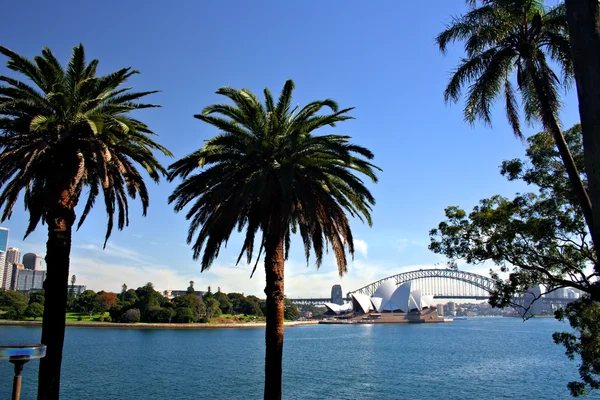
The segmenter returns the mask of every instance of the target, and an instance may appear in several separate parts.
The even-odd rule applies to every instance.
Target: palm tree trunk
[[[50,400],[59,399],[61,365],[65,330],[66,308],[68,292],[68,285],[72,227],[75,220],[74,209],[58,205],[47,217],[48,231],[47,251],[46,255],[47,271],[46,279],[44,283],[45,295],[45,303],[42,326],[42,343],[47,346],[46,356],[40,360],[38,383],[38,399]]]
[[[265,375],[264,400],[280,400],[282,392],[282,363],[284,331],[284,253],[283,236],[275,239],[267,240],[265,247],[265,261],[266,283],[265,291],[267,308],[265,338],[266,347],[265,366]]]
[[[590,198],[582,181],[574,160],[566,142],[563,134],[549,101],[547,94],[547,87],[539,76],[539,74],[532,61],[528,61],[528,65],[529,73],[532,78],[536,93],[541,103],[541,117],[543,125],[546,131],[551,134],[557,147],[575,194],[577,198],[593,241],[597,243],[594,229],[592,208],[592,204]]]
[[[579,109],[582,128],[584,155],[586,171],[593,213],[593,221],[600,221],[600,73],[600,14],[598,1],[586,0],[566,0],[566,9],[568,22],[570,30],[570,39],[579,104]],[[593,238],[600,238],[600,223],[595,223],[593,227]],[[596,252],[600,253],[600,243],[594,241]],[[595,272],[600,272],[600,264],[595,266]]]

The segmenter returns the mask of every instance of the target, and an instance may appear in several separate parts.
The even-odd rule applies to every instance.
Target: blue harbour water
[[[313,325],[285,328],[283,390],[285,399],[525,399],[570,399],[566,383],[577,376],[577,363],[567,359],[562,348],[552,342],[551,332],[568,330],[568,326],[551,319],[536,319],[525,322],[515,318],[482,318],[443,324],[379,325]],[[61,399],[261,399],[263,387],[264,329],[148,330],[108,328],[67,328],[62,373]],[[40,328],[0,326],[0,343],[39,341]],[[34,399],[38,362],[31,362],[25,366],[22,399]],[[12,370],[8,362],[0,360],[0,399],[10,398]],[[600,399],[600,393],[592,393],[587,399]]]

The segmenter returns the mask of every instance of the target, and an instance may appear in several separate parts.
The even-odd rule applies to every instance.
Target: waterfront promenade
[[[233,328],[264,328],[267,324],[263,322],[224,323],[218,323],[214,324],[208,323],[200,324],[202,323],[122,323],[100,322],[67,322],[66,327],[83,327],[106,328],[148,329],[210,329]],[[41,327],[42,321],[8,321],[0,320],[0,326],[28,326]],[[293,321],[284,323],[285,327],[292,327],[302,325],[309,325],[318,324],[319,321]]]

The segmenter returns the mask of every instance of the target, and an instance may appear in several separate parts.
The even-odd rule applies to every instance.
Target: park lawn
[[[98,322],[103,315],[105,318],[109,316],[109,312],[99,313],[93,314],[91,319],[89,313],[70,312],[66,312],[66,322]]]
[[[209,324],[222,324],[233,323],[262,322],[266,321],[264,317],[259,317],[251,315],[246,316],[244,315],[239,315],[223,314],[218,317],[214,317],[210,319]]]

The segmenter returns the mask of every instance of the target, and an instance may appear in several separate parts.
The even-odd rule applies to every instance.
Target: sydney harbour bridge
[[[489,298],[490,294],[495,288],[495,281],[488,277],[473,273],[454,269],[421,269],[413,271],[405,272],[389,276],[347,293],[345,301],[350,301],[350,295],[359,293],[372,296],[380,285],[389,280],[393,280],[397,286],[410,281],[413,289],[420,289],[423,295],[432,295],[437,299],[454,299],[485,300]],[[318,305],[333,302],[331,297],[325,298],[290,298],[291,301],[297,304],[307,304]],[[562,299],[552,298],[551,303],[565,304],[573,299]],[[551,300],[541,299],[546,302]]]

